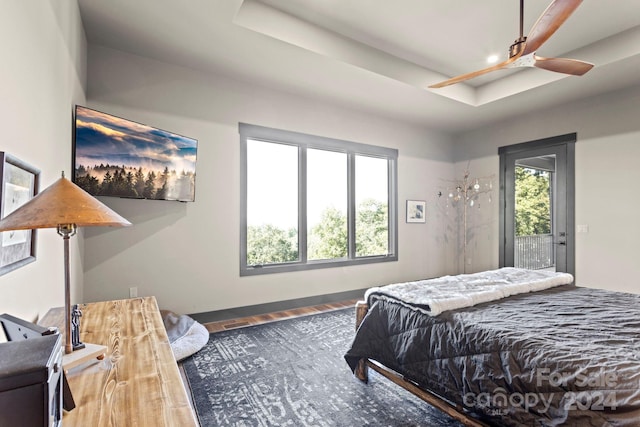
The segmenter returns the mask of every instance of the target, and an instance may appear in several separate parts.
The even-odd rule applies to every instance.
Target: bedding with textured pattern
[[[640,295],[563,285],[551,289],[511,296],[499,300],[444,312],[436,316],[429,316],[391,298],[370,294],[368,311],[345,358],[352,371],[360,359],[367,358],[377,361],[444,399],[463,406],[482,420],[498,426],[640,426]]]

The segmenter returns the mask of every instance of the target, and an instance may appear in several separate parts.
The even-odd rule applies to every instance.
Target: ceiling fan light
[[[583,61],[561,58],[541,58],[535,57],[536,50],[548,39],[552,36],[555,32],[584,0],[553,0],[552,2],[538,19],[526,37],[523,34],[523,17],[524,1],[520,0],[520,36],[509,48],[509,58],[501,63],[490,65],[483,69],[457,76],[441,82],[429,85],[428,88],[440,88],[472,79],[490,72],[506,68],[523,67],[536,67],[551,71],[575,75],[583,75],[594,65]]]
[[[493,54],[488,56],[486,61],[487,61],[488,64],[493,64],[497,63],[499,59],[499,55],[495,54]]]

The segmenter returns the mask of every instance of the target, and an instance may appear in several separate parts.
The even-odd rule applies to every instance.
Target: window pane
[[[552,269],[555,264],[555,249],[552,232],[553,228],[552,222],[553,194],[553,176],[555,169],[555,155],[521,159],[516,160],[515,171],[515,212],[514,223],[515,227],[514,246],[514,266],[529,269]]]
[[[347,209],[347,155],[343,153],[313,149],[307,149],[307,198],[308,250],[307,259],[312,260],[346,258],[348,254]]]
[[[298,261],[298,147],[294,146],[253,140],[249,139],[247,143],[247,265],[260,265]]]
[[[393,261],[397,261],[397,211],[396,178],[397,150],[323,137],[240,123],[239,127],[242,158],[241,215],[240,274],[244,276]]]
[[[357,155],[355,159],[355,191],[356,213],[356,257],[379,255],[385,255],[389,253],[388,243],[389,239],[388,202],[389,198],[388,191],[388,159]]]

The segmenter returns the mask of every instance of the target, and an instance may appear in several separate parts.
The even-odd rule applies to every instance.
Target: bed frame
[[[454,405],[435,394],[419,387],[413,382],[405,378],[401,375],[377,362],[367,359],[361,359],[358,364],[354,373],[356,377],[365,383],[368,383],[368,368],[372,369],[386,378],[433,406],[469,427],[486,427],[487,425],[467,415],[463,407],[458,405]],[[356,322],[356,331],[370,308],[365,301],[358,301],[355,306]]]

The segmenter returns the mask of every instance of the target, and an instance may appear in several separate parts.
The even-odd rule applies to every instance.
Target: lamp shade
[[[67,179],[63,176],[5,218],[0,221],[0,231],[36,229],[41,228],[56,228],[61,225],[90,226],[129,226],[130,222],[109,208],[94,197]]]

